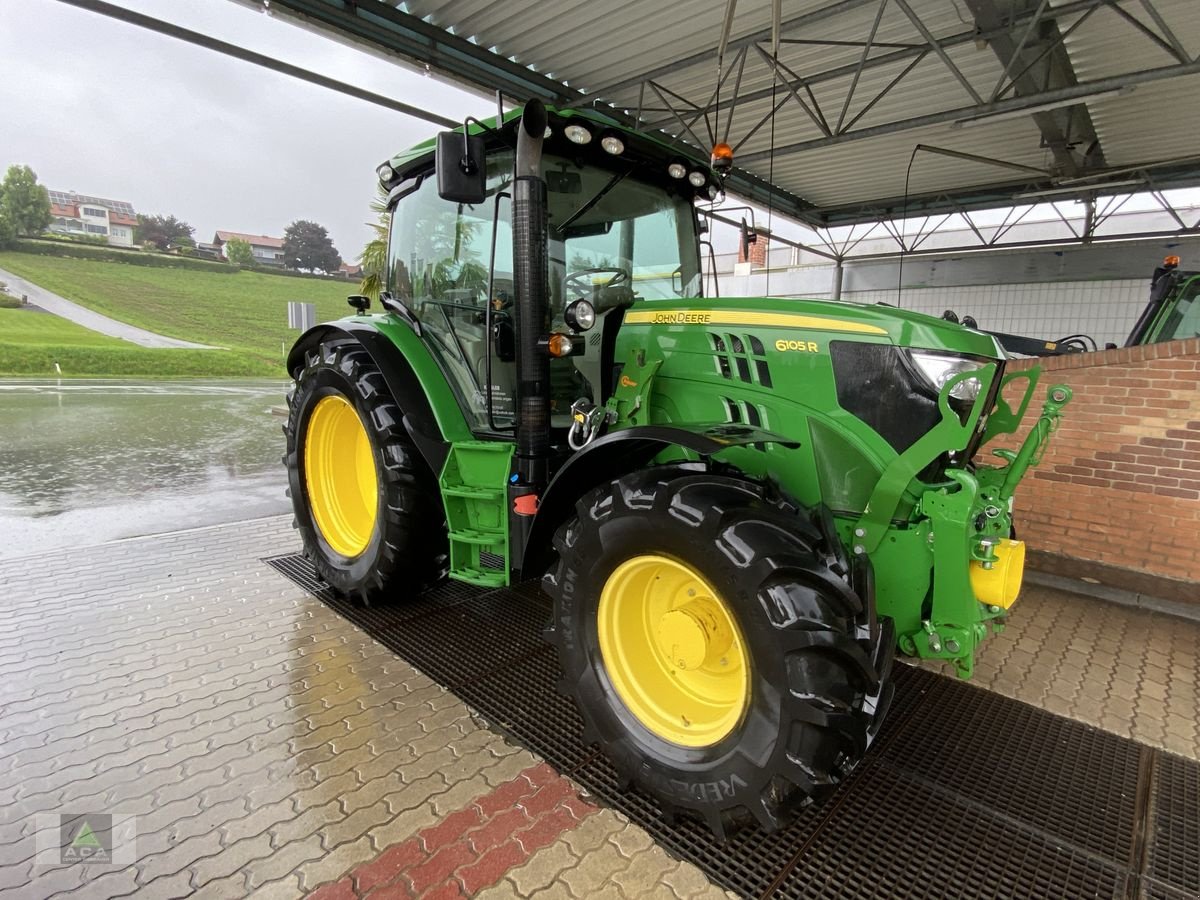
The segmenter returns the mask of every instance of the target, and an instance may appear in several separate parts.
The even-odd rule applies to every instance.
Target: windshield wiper
[[[557,227],[560,232],[565,230],[575,221],[590,210],[619,183],[632,172],[632,168],[613,176],[591,199],[586,202],[565,221]]]

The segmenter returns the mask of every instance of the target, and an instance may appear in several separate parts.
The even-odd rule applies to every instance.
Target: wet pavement
[[[194,897],[444,898],[602,900],[731,900],[694,865],[674,858],[641,827],[598,805],[543,760],[495,735],[461,700],[261,560],[300,549],[288,515],[77,549],[63,548],[0,564],[0,855],[0,897]],[[979,687],[1010,692],[1026,702],[1195,758],[1196,689],[1200,682],[1200,626],[1036,587],[1026,590],[1010,629],[983,646]],[[880,890],[917,883],[922,896],[963,896],[962,884],[981,884],[1007,896],[1063,896],[1032,882],[929,880],[882,882]],[[63,828],[82,819],[107,827],[111,860],[79,863],[64,845]],[[1180,788],[1175,815],[1192,829],[1196,783]],[[846,897],[856,893],[844,881],[814,882],[805,896]],[[1182,836],[1179,851],[1195,877],[1195,828]],[[1091,863],[1074,856],[1074,878],[1090,879]],[[983,866],[993,844],[981,840],[982,852],[967,855]],[[1065,647],[1043,641],[1070,633]],[[862,828],[879,828],[879,820],[867,815]],[[1094,790],[1109,790],[1102,771]]]
[[[168,381],[0,379],[0,558],[10,558],[62,547],[91,545],[111,540],[280,514],[291,509],[284,492],[282,419],[269,410],[283,405],[287,385],[281,380]]]
[[[534,895],[567,900],[730,900],[693,865],[673,859],[639,827],[583,798],[575,786],[539,759],[487,730],[460,700],[262,562],[263,557],[300,549],[288,515],[72,550],[60,549],[0,564],[0,793],[0,897],[206,897],[322,898],[477,897],[500,900]],[[63,827],[75,834],[80,820],[97,830],[104,855],[82,856],[60,842]]]

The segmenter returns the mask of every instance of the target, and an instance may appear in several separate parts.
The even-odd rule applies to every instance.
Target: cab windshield
[[[1179,292],[1178,299],[1153,338],[1153,342],[1163,342],[1200,336],[1200,275],[1187,282]]]
[[[638,299],[657,300],[699,295],[701,280],[698,260],[694,209],[688,200],[657,185],[647,184],[628,168],[609,170],[549,155],[543,164],[548,190],[549,255],[552,311],[581,296],[598,300],[597,308]]]

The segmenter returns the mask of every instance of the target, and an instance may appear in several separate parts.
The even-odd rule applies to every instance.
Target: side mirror
[[[486,174],[484,140],[482,136],[443,132],[438,134],[436,145],[436,171],[439,197],[446,200],[471,205],[481,204],[486,198]]]
[[[740,224],[740,236],[742,253],[741,255],[743,260],[749,260],[750,254],[750,246],[757,242],[757,233],[751,231],[748,227],[745,219],[743,218]]]

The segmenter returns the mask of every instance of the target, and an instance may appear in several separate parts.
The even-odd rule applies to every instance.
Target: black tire
[[[294,525],[300,533],[305,552],[320,576],[343,596],[365,603],[412,594],[446,575],[448,555],[445,516],[435,478],[415,448],[405,428],[402,414],[372,358],[355,340],[329,339],[308,353],[293,390],[288,394],[289,418],[284,427],[289,490],[295,514]],[[304,466],[306,433],[313,409],[321,399],[338,394],[354,406],[370,440],[378,493],[374,530],[365,549],[351,558],[332,549],[318,525],[311,509]]]
[[[874,614],[873,582],[869,561],[848,563],[827,513],[809,514],[744,479],[665,468],[636,472],[590,492],[577,505],[577,513],[555,535],[559,560],[543,581],[555,604],[552,632],[564,672],[563,690],[574,696],[584,722],[584,740],[601,745],[624,780],[654,795],[668,816],[687,809],[703,817],[719,836],[751,817],[770,831],[785,823],[801,806],[828,793],[856,767],[878,730],[893,690],[889,677],[895,642],[890,620],[879,623]],[[672,557],[699,572],[724,598],[744,639],[751,670],[748,709],[732,732],[708,747],[690,748],[663,739],[642,724],[620,699],[606,672],[599,645],[597,613],[601,590],[608,576],[627,558],[650,552]]]

